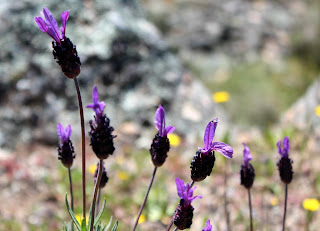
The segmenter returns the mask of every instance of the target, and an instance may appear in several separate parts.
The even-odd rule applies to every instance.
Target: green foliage
[[[92,218],[92,205],[90,206],[89,217],[88,225],[86,227],[86,223],[84,217],[82,220],[80,225],[69,205],[69,203],[66,194],[65,200],[67,209],[69,214],[78,231],[89,231],[91,226]],[[106,199],[104,199],[101,209],[94,221],[93,230],[98,231],[108,231],[108,230],[112,223],[112,216],[109,221],[108,225],[103,224],[102,225],[100,220],[106,204]],[[63,228],[64,231],[71,231],[73,226],[69,224],[65,224]],[[112,229],[112,231],[116,231],[118,226],[118,221],[116,221]]]

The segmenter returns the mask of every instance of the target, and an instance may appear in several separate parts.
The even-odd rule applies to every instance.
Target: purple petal
[[[57,133],[61,141],[65,140],[64,139],[64,130],[63,126],[59,123],[57,125]]]
[[[283,140],[283,146],[286,153],[288,155],[290,148],[289,139],[287,135]]]
[[[72,126],[68,125],[65,130],[65,134],[67,139],[69,139],[71,135],[72,131],[71,127]]]
[[[185,188],[184,181],[178,178],[176,178],[175,181],[176,181],[177,191],[178,194],[181,199],[184,199],[184,197],[183,193]]]
[[[56,21],[49,10],[47,8],[43,8],[43,14],[46,20],[48,27],[49,28],[51,27],[52,30],[48,30],[48,34],[56,41],[59,43],[60,43],[60,41],[61,37],[60,37],[58,25]]]
[[[96,85],[94,85],[92,93],[92,97],[93,101],[94,104],[98,104],[98,100],[99,94],[98,89]]]
[[[227,158],[232,158],[233,156],[233,151],[232,147],[222,142],[213,142],[211,148],[216,151],[220,152],[221,154]]]
[[[204,149],[207,150],[209,149],[212,143],[215,133],[215,132],[217,125],[218,122],[217,119],[214,121],[210,121],[207,126],[205,130],[204,137]]]
[[[169,135],[168,134],[173,132],[174,130],[175,132],[175,127],[171,126],[168,126],[167,128],[166,126],[163,136]]]
[[[48,27],[46,23],[43,19],[44,18],[39,17],[35,17],[35,21],[37,24],[39,28],[42,32],[46,32],[48,31]]]
[[[60,29],[61,31],[61,36],[63,40],[65,37],[66,24],[69,17],[69,10],[67,11],[62,12],[61,16],[62,26]]]
[[[206,227],[201,231],[212,231],[212,225],[210,225],[210,220],[207,220],[206,225]]]
[[[250,154],[250,150],[248,146],[244,143],[242,143],[244,147],[243,154],[243,165],[246,166],[247,166],[249,162],[252,158],[252,155]]]
[[[281,140],[277,142],[278,152],[282,157],[281,143]]]
[[[159,131],[159,135],[162,136],[163,136],[163,130],[165,126],[165,112],[162,106],[160,105],[159,104],[158,108],[155,113],[155,117],[154,121],[156,129]]]

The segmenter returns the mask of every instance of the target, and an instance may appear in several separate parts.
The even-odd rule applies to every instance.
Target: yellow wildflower
[[[117,177],[122,180],[124,180],[122,181],[128,180],[129,176],[128,173],[127,173],[124,171],[120,171],[119,173],[118,171]]]
[[[225,91],[221,91],[214,93],[212,96],[213,101],[217,103],[224,103],[228,101],[230,97],[229,93]]]
[[[307,198],[305,199],[304,199],[302,204],[304,209],[310,211],[316,211],[318,210],[320,206],[320,202],[317,199],[313,198]]]
[[[97,166],[96,164],[95,164],[93,164],[89,166],[89,171],[93,176],[96,170]]]
[[[139,223],[140,224],[145,222],[146,220],[146,216],[142,214],[141,215],[139,218],[138,224]]]
[[[274,197],[272,199],[271,197],[270,203],[273,207],[274,206],[278,205],[279,201],[278,198]]]
[[[181,141],[180,137],[176,134],[175,133],[171,133],[167,135],[168,139],[169,139],[170,143],[171,146],[176,147],[180,145]]]
[[[319,105],[315,108],[315,112],[318,117],[320,117],[320,105]]]
[[[75,216],[77,221],[78,221],[81,226],[81,224],[83,218],[82,214],[76,214]],[[88,220],[89,218],[87,214],[86,219],[86,226],[88,224]]]

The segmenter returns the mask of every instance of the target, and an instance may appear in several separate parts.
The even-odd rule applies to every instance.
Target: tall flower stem
[[[286,230],[285,229],[286,212],[287,208],[287,200],[288,188],[288,184],[285,184],[285,198],[284,211],[283,220],[283,224],[282,231]]]
[[[141,215],[145,205],[151,188],[154,180],[157,169],[157,167],[155,167],[151,178],[150,181],[149,186],[145,195],[143,202],[141,206],[137,217],[133,228],[132,231],[136,231],[135,230],[138,224],[139,219]]]
[[[74,210],[74,205],[73,192],[72,181],[71,174],[71,170],[72,169],[68,168],[69,183],[70,190],[71,200],[71,208],[73,212]]]
[[[99,208],[100,199],[101,195],[101,191],[99,187],[98,190],[98,192],[96,205],[95,212],[95,216],[97,216]]]
[[[73,190],[72,181],[71,172],[71,168],[68,168],[69,184],[70,189],[71,203],[71,210],[74,211],[74,205]],[[74,225],[72,222],[72,231],[74,230]]]
[[[253,227],[252,212],[252,208],[251,199],[251,195],[250,188],[248,188],[248,201],[249,205],[250,219],[250,231],[253,231]]]
[[[166,229],[166,231],[169,231],[171,228],[174,222],[174,215],[176,214],[174,214],[171,220]],[[192,181],[190,185],[191,189],[192,188],[195,182],[196,181]]]
[[[85,171],[86,167],[85,158],[85,132],[84,119],[83,108],[80,90],[79,84],[77,78],[74,78],[74,81],[77,93],[79,106],[80,117],[81,125],[82,143],[82,187],[83,205],[83,217],[86,224],[86,186]]]
[[[96,200],[101,179],[103,168],[103,161],[104,160],[100,159],[99,164],[98,177],[96,181],[94,191],[92,203],[92,215],[91,226],[89,231],[93,231],[94,220],[95,216],[95,212]]]

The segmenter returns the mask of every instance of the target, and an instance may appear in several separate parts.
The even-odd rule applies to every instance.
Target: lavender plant
[[[159,167],[163,165],[167,157],[167,154],[170,148],[170,143],[168,138],[167,135],[175,130],[175,127],[171,126],[166,127],[165,118],[165,111],[161,105],[159,105],[158,108],[155,113],[155,117],[154,122],[155,126],[158,131],[154,138],[150,148],[149,150],[151,157],[153,163],[155,167],[146,193],[143,201],[140,208],[136,219],[132,230],[133,231],[135,230],[138,224],[139,219],[141,215],[147,200],[150,191],[154,180],[157,169],[157,167]]]
[[[286,230],[285,229],[286,214],[287,208],[288,185],[289,184],[290,184],[293,178],[293,170],[292,165],[293,161],[289,158],[289,154],[290,146],[289,139],[288,137],[284,137],[282,143],[281,140],[277,142],[278,152],[279,153],[281,157],[277,164],[281,181],[285,184],[285,194],[284,209],[283,222],[282,231]]]
[[[101,189],[105,186],[108,181],[107,171],[104,166],[104,160],[108,159],[115,151],[114,142],[115,135],[113,135],[114,128],[110,124],[110,120],[104,111],[106,105],[104,101],[99,101],[99,96],[98,87],[94,86],[92,92],[92,103],[86,106],[95,112],[94,119],[89,121],[90,129],[89,133],[90,139],[90,144],[99,161],[94,176],[94,188],[92,200],[89,212],[88,225],[86,219],[86,193],[85,168],[86,164],[85,147],[85,131],[82,100],[79,86],[77,78],[81,70],[81,63],[77,53],[76,47],[66,35],[66,26],[69,16],[69,11],[64,11],[61,15],[62,26],[59,30],[58,24],[50,12],[47,8],[43,8],[42,14],[44,18],[40,17],[35,17],[35,21],[41,31],[46,33],[54,40],[52,43],[54,58],[60,66],[63,73],[67,78],[74,80],[78,98],[81,125],[82,147],[82,187],[83,219],[79,223],[74,214],[74,202],[72,185],[71,168],[75,157],[73,145],[70,138],[72,132],[70,124],[65,128],[59,123],[57,126],[57,131],[60,141],[58,148],[58,157],[61,162],[68,170],[70,186],[71,204],[71,208],[66,194],[66,206],[72,220],[71,224],[65,226],[63,230],[73,230],[74,226],[80,231],[104,231],[110,229],[112,222],[112,216],[108,225],[103,224],[100,220],[106,204],[106,199],[102,204],[100,212],[98,212]],[[176,182],[177,190],[180,201],[166,230],[169,231],[173,224],[176,226],[175,230],[182,230],[190,228],[192,224],[194,207],[191,204],[194,200],[202,198],[202,196],[193,196],[195,182],[203,181],[206,177],[211,175],[215,162],[215,151],[219,152],[227,158],[233,158],[233,150],[231,146],[222,142],[213,142],[213,140],[218,123],[218,118],[207,124],[204,134],[204,148],[200,147],[194,156],[191,163],[191,183],[185,183],[182,179],[176,178]],[[167,135],[176,129],[172,126],[166,126],[165,115],[165,110],[160,104],[156,111],[154,120],[155,126],[158,131],[153,139],[149,150],[154,169],[146,194],[142,203],[132,230],[133,231],[137,228],[139,218],[145,205],[156,174],[157,168],[162,166],[166,160],[170,147],[170,143]],[[289,138],[285,137],[282,142],[277,143],[278,151],[281,157],[278,163],[278,167],[281,180],[285,185],[285,204],[283,222],[283,231],[284,231],[286,214],[288,185],[292,180],[293,176],[292,165],[292,161],[289,157]],[[243,143],[244,148],[243,153],[243,161],[240,172],[241,178],[241,184],[248,190],[248,194],[250,213],[250,230],[253,231],[251,197],[250,190],[253,184],[255,176],[255,172],[253,166],[249,163],[252,158],[249,147]],[[208,220],[205,228],[201,231],[212,231],[212,226]],[[118,226],[118,220],[113,226],[112,231],[116,231]]]
[[[250,150],[248,146],[244,143],[242,143],[244,147],[243,154],[243,163],[241,166],[240,174],[241,178],[241,185],[243,185],[248,191],[248,198],[250,217],[250,230],[252,231],[253,229],[252,213],[251,196],[250,190],[253,184],[255,178],[255,174],[253,166],[248,162],[251,161],[252,157],[251,153],[250,155]]]
[[[203,180],[210,175],[214,166],[215,160],[215,151],[217,151],[227,158],[232,158],[233,154],[233,149],[228,145],[222,142],[212,142],[215,135],[215,131],[218,123],[217,117],[214,121],[210,121],[207,126],[205,130],[204,137],[204,147],[202,148],[198,147],[199,151],[197,151],[195,156],[194,156],[190,166],[191,170],[191,178],[194,182]]]

